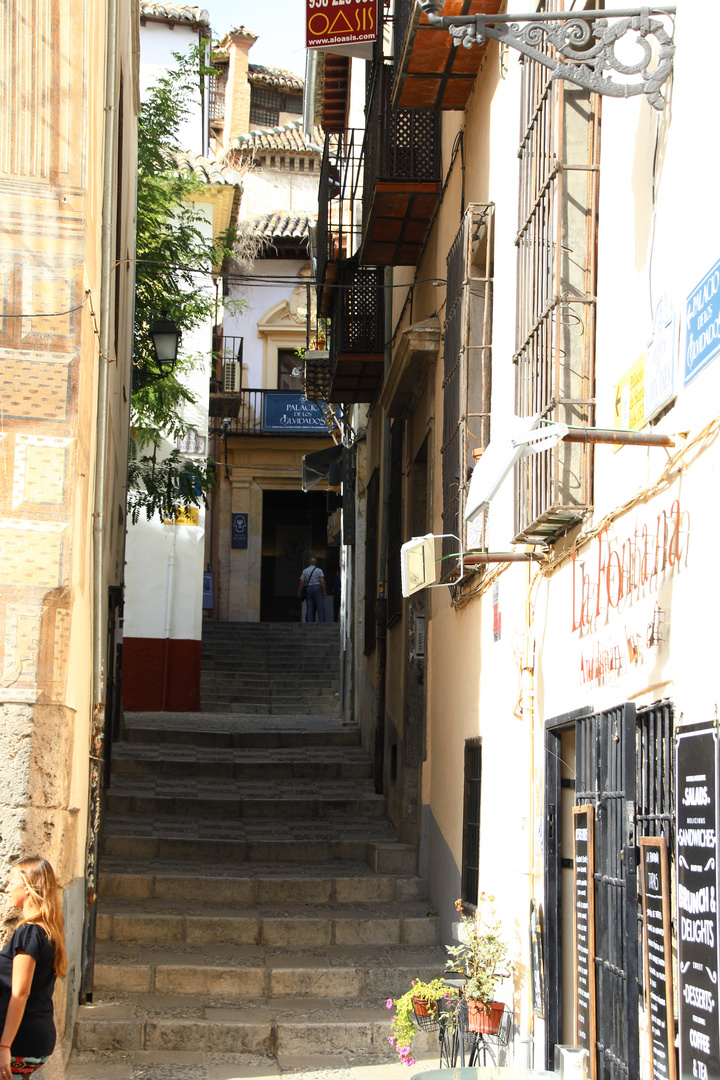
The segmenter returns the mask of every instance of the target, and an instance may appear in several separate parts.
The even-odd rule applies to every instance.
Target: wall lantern
[[[150,333],[153,343],[157,362],[165,376],[171,373],[176,364],[181,333],[174,321],[167,317],[167,312],[163,312],[162,318],[156,320],[150,328]]]
[[[625,98],[643,93],[654,108],[663,110],[665,102],[659,90],[670,76],[675,45],[663,22],[650,16],[672,17],[676,12],[675,6],[530,13],[515,15],[460,15],[440,16],[444,0],[420,0],[420,5],[433,27],[450,32],[455,45],[461,44],[468,48],[475,44],[482,46],[489,37],[511,47],[553,70],[553,78],[562,78],[599,94]],[[622,59],[616,55],[616,44],[633,31],[636,35],[632,44],[639,52],[636,60]],[[613,81],[613,72],[620,76],[619,81]],[[553,46],[553,50],[545,51],[547,45]],[[655,47],[649,42],[654,37]]]

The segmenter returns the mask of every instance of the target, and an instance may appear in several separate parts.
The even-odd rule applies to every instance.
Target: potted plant
[[[496,989],[499,983],[512,974],[512,965],[507,959],[509,948],[501,936],[501,922],[494,907],[494,897],[481,893],[476,910],[472,916],[465,916],[462,899],[456,902],[456,908],[461,914],[462,921],[459,944],[445,947],[451,958],[447,964],[447,968],[463,975],[465,980],[462,990],[462,997],[467,1001],[469,1030],[497,1034],[505,1004],[495,1001]]]
[[[387,1041],[395,1048],[403,1064],[414,1066],[415,1062],[410,1053],[410,1045],[417,1030],[415,1018],[432,1025],[438,1016],[439,1002],[453,995],[454,991],[441,979],[435,979],[429,982],[413,980],[411,987],[407,992],[397,999],[387,998],[386,1007],[395,1011],[392,1017],[391,1034]]]

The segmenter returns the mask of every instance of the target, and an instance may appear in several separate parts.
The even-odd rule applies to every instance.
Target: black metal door
[[[634,705],[627,703],[619,707],[576,720],[576,805],[593,804],[595,816],[595,969],[597,1006],[595,1080],[635,1080],[638,1076],[638,960],[637,937],[637,869],[635,828],[636,800],[636,711]]]

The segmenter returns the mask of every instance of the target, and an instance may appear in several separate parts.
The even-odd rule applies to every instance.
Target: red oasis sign
[[[306,40],[306,48],[332,48],[376,41],[377,35],[377,0],[306,0],[307,5]]]
[[[608,527],[601,531],[595,539],[597,556],[594,573],[591,569],[586,572],[585,560],[578,560],[576,551],[572,555],[573,584],[572,589],[572,631],[590,628],[593,621],[603,616],[611,609],[617,609],[623,601],[632,602],[646,586],[656,588],[660,576],[679,563],[684,553],[681,537],[682,516],[679,499],[675,499],[668,512],[662,511],[653,522],[635,526],[634,531],[623,539],[610,539]],[[587,562],[592,568],[592,559]]]

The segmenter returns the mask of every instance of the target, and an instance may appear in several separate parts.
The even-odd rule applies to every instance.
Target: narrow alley
[[[126,714],[124,739],[114,747],[103,840],[93,1002],[80,1008],[67,1080],[213,1080],[332,1070],[328,1075],[369,1078],[401,1068],[387,1042],[390,1026],[384,1000],[405,992],[413,977],[433,977],[444,969],[443,952],[436,943],[436,921],[420,899],[414,848],[400,843],[385,816],[384,797],[374,794],[371,764],[360,746],[358,727],[337,720],[338,624],[205,624],[202,677],[204,713]]]

